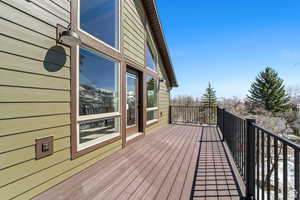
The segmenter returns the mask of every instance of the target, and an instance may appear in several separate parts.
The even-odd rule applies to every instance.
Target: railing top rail
[[[232,115],[237,118],[241,120],[247,121],[246,120],[246,119],[242,117],[237,115],[237,114],[230,112],[226,110],[225,111],[225,112],[231,115]]]
[[[288,139],[274,133],[264,128],[259,125],[254,123],[253,126],[267,134],[275,138],[291,147],[299,151],[300,151],[300,145],[297,144],[289,140]]]
[[[276,138],[280,141],[297,150],[300,151],[300,145],[293,142],[289,140],[288,139],[274,133],[255,123],[253,125],[260,130],[271,136]],[[238,118],[242,120],[246,120],[246,119],[239,116],[235,114],[225,110],[226,113],[233,115],[233,116]]]

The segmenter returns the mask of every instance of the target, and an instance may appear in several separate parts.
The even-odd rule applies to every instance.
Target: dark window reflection
[[[118,63],[108,59],[81,48],[80,49],[80,69],[79,82],[80,82],[79,89],[79,115],[90,115],[97,114],[114,112],[118,112]]]
[[[147,108],[157,107],[157,100],[158,86],[157,81],[154,77],[150,76],[147,76]]]
[[[118,0],[80,0],[80,25],[81,29],[89,33],[99,39],[103,41],[113,47],[118,49],[119,43],[118,45],[119,35],[119,9]]]
[[[119,118],[109,118],[111,119],[106,119],[96,120],[89,122],[80,123],[79,127],[80,131],[79,142],[80,144],[94,140],[99,138],[103,138],[103,140],[106,140],[110,138],[115,136],[119,131],[118,128]]]
[[[152,120],[158,119],[158,110],[153,110],[151,111],[147,111],[147,121],[151,121]]]
[[[137,107],[137,86],[137,81],[135,77],[132,76],[134,75],[127,75],[127,126],[132,126],[136,124],[136,119],[137,111],[136,107]]]
[[[157,70],[156,64],[157,62],[154,48],[151,44],[150,46],[150,42],[147,42],[146,49],[146,63],[147,67],[155,71]]]

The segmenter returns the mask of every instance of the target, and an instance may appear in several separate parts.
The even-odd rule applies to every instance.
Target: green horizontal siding
[[[0,108],[1,112],[0,123],[0,199],[29,199],[46,190],[121,148],[121,140],[76,159],[71,161],[70,142],[70,77],[70,48],[56,43],[56,27],[58,23],[66,27],[70,22],[70,1],[64,0],[38,1],[2,0],[0,4],[0,25],[2,29],[0,36]],[[35,139],[54,135],[54,155],[39,160],[35,160]]]
[[[56,43],[56,28],[57,24],[67,27],[70,21],[71,0],[57,0],[45,1],[33,0],[29,1],[11,0],[0,0],[0,26],[2,30],[0,36],[0,108],[1,112],[0,121],[0,199],[29,199],[65,180],[71,176],[83,170],[103,158],[121,149],[122,144],[120,140],[71,161],[70,143],[71,139],[70,126],[70,90],[71,86],[70,57],[70,48]],[[123,3],[122,27],[123,47],[122,51],[126,57],[144,66],[145,60],[145,14],[141,0],[128,0]],[[54,155],[35,161],[35,139],[54,135]],[[162,114],[159,123],[146,129],[147,133],[151,130],[168,122],[168,116],[169,98],[168,85],[162,82],[159,97],[159,109]],[[167,79],[162,63],[160,73],[162,78]]]

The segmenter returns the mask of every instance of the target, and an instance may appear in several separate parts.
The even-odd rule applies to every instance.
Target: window
[[[78,120],[79,118],[78,127],[78,150],[82,149],[115,137],[120,135],[119,109],[119,63],[80,46],[79,53],[79,101],[78,105],[79,107]]]
[[[157,71],[158,56],[156,52],[155,48],[151,39],[149,37],[147,42],[146,49],[146,66],[152,70],[155,71]]]
[[[119,18],[119,0],[80,0],[80,28],[84,31],[107,44],[119,50],[119,23],[120,25]]]
[[[119,136],[119,126],[119,117],[114,117],[116,118],[111,118],[95,120],[80,122],[79,125],[79,149],[87,148],[88,147],[103,141]]]
[[[147,114],[147,124],[149,124],[158,120],[158,80],[151,76],[147,76]]]
[[[149,124],[158,120],[158,110],[156,107],[155,110],[147,110],[147,123]]]
[[[127,128],[136,126],[137,118],[137,106],[138,106],[137,102],[138,98],[137,93],[138,93],[137,89],[137,79],[136,75],[129,73],[127,73],[127,82],[126,87],[127,85],[127,90],[126,94],[127,102],[126,108],[127,112],[126,119],[127,117]]]

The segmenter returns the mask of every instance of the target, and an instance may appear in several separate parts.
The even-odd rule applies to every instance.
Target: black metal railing
[[[212,125],[216,124],[217,120],[217,107],[215,106],[211,107],[203,106],[175,106],[171,105],[170,108],[169,115],[170,123],[174,123],[195,124],[207,124]]]
[[[246,180],[246,171],[247,143],[247,120],[244,119],[238,116],[228,112],[223,109],[217,109],[218,117],[218,125],[220,129],[223,134],[223,140],[225,140],[232,154],[234,160],[238,169],[239,169],[240,174],[244,181]]]
[[[300,187],[299,183],[300,175],[300,163],[299,158],[300,146],[277,134],[271,132],[256,124],[254,119],[244,119],[229,112],[223,109],[217,108],[217,123],[223,134],[224,140],[227,144],[231,152],[236,165],[239,170],[246,187],[246,195],[247,199],[266,200],[276,200],[281,199],[286,200],[291,199],[296,200],[300,200]]]

